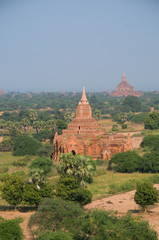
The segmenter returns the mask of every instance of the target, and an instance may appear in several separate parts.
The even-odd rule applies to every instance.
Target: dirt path
[[[6,219],[11,219],[15,218],[20,217],[24,219],[24,221],[20,224],[23,230],[23,232],[25,236],[25,240],[29,240],[31,239],[29,233],[27,225],[30,217],[34,212],[30,212],[24,213],[17,211],[0,211],[0,216]]]
[[[108,210],[118,211],[119,214],[125,214],[128,212],[132,212],[134,216],[139,215],[139,214],[146,220],[148,220],[153,229],[157,231],[159,237],[159,203],[150,208],[149,209],[148,213],[146,215],[142,213],[138,213],[139,207],[134,201],[134,195],[135,191],[131,191],[131,192],[124,193],[109,197],[98,200],[96,200],[89,204],[85,206],[85,209],[100,208],[110,211]],[[159,184],[155,184],[154,186],[159,190]]]

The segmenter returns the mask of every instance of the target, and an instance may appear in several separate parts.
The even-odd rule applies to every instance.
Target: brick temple
[[[92,111],[90,106],[87,100],[85,92],[85,88],[83,88],[83,92],[82,97],[77,107],[76,112],[76,116],[68,126],[68,128],[63,130],[62,135],[55,134],[54,143],[55,150],[54,157],[55,161],[59,161],[59,154],[64,153],[72,152],[74,154],[91,155],[93,159],[105,159],[109,160],[113,154],[130,150],[132,150],[132,142],[128,133],[126,140],[122,134],[113,134],[109,135],[104,131],[102,130],[100,124],[99,126],[97,122],[92,116]]]
[[[118,86],[117,87],[117,91],[114,91],[109,94],[114,97],[126,96],[131,95],[129,96],[134,96],[138,97],[143,95],[143,93],[139,91],[135,91],[135,88],[128,83],[125,76],[125,74],[124,72],[122,79],[122,80]]]

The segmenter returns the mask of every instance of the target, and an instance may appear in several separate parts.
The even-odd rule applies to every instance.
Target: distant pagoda
[[[117,91],[114,91],[109,94],[114,97],[126,96],[131,95],[129,96],[134,96],[139,97],[143,95],[143,93],[139,91],[135,91],[135,88],[129,84],[126,80],[125,74],[124,72],[122,79],[122,80],[118,86],[117,87]]]
[[[2,88],[0,91],[0,95],[6,94],[4,90]]]

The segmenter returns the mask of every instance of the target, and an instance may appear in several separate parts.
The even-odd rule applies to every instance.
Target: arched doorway
[[[75,155],[76,155],[76,153],[73,149],[72,151],[72,154]]]

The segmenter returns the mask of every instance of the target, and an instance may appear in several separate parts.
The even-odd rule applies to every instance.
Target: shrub
[[[39,155],[37,156],[44,157],[42,156],[46,157],[50,157],[52,160],[53,151],[54,149],[52,145],[47,143],[48,144],[45,144],[39,149],[37,153]]]
[[[145,182],[141,183],[138,183],[137,187],[137,191],[135,193],[134,198],[135,202],[141,206],[142,206],[145,211],[147,210],[147,206],[149,205],[153,205],[156,201],[157,203],[158,197],[158,191],[153,187],[151,182]]]
[[[145,128],[145,129],[149,129],[153,130],[155,129],[159,129],[159,113],[157,111],[153,111],[155,112],[150,113],[146,118],[144,122]]]
[[[10,204],[12,205],[16,205],[21,203],[23,198],[24,180],[22,177],[15,174],[15,175],[8,176],[1,187],[2,197],[4,199]]]
[[[0,218],[0,240],[20,240],[24,239],[24,237],[22,231],[22,230],[19,224],[21,221],[21,219],[16,219],[6,220],[1,217]]]
[[[159,135],[147,135],[147,137],[146,135],[141,143],[141,147],[146,148],[144,147],[149,147],[150,149],[155,150],[159,149]]]
[[[19,136],[15,141],[13,151],[13,155],[17,156],[32,155],[36,155],[39,148],[42,146],[40,142],[39,142],[35,139],[31,137],[27,136]]]
[[[3,140],[0,144],[0,151],[3,152],[8,152],[12,151],[13,147],[13,141],[9,138],[7,138]]]
[[[122,124],[122,129],[127,129],[127,124]]]
[[[91,192],[85,188],[81,187],[83,188],[80,187],[80,182],[72,176],[68,177],[69,176],[61,176],[56,186],[56,196],[61,198],[65,200],[73,201],[78,202],[82,205],[84,205],[91,202],[92,196]]]
[[[49,231],[53,232],[60,231],[68,231],[68,229],[74,228],[76,219],[84,214],[84,210],[78,204],[63,200],[59,198],[54,198],[56,199],[46,199],[39,205],[38,210],[35,214],[32,215],[29,221],[29,227],[31,231],[32,234],[38,236],[45,231]],[[36,225],[36,229],[35,231],[35,227]]]
[[[36,186],[32,184],[26,184],[24,188],[23,201],[27,204],[32,205],[36,204],[34,205],[39,205],[39,204],[42,200],[44,198],[48,198],[52,196],[52,187],[50,185],[46,184],[41,185],[38,189],[37,186]]]
[[[43,170],[44,175],[45,175],[50,172],[52,168],[53,162],[51,159],[43,157],[39,157],[37,158],[31,162],[30,167],[32,169],[38,169]]]
[[[45,232],[39,235],[40,236],[36,239],[39,240],[73,240],[73,239],[69,233],[67,232],[58,231],[56,232]]]
[[[142,161],[139,168],[139,171],[143,173],[149,173],[147,172],[155,173],[159,173],[159,151],[154,151],[154,152],[146,154],[143,156]]]
[[[34,138],[39,141],[42,142],[48,139],[53,139],[54,135],[54,133],[52,133],[52,131],[45,129],[47,130],[43,130],[38,132],[34,134],[33,135]]]
[[[15,166],[19,166],[22,167],[27,165],[27,163],[31,160],[31,156],[27,155],[29,156],[26,156],[22,159],[20,159],[16,161],[13,162],[14,167]]]
[[[138,171],[139,168],[141,163],[141,159],[142,159],[136,152],[132,151],[128,151],[126,152],[119,153],[117,154],[112,156],[110,162],[109,160],[109,164],[108,169],[111,170],[111,169],[117,172],[128,173],[129,173],[133,172]]]

